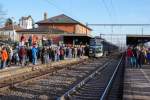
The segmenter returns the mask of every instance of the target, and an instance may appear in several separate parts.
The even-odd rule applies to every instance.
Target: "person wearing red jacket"
[[[1,69],[5,68],[6,66],[6,62],[8,59],[8,54],[6,50],[6,48],[3,48],[1,52],[2,60],[2,64]]]
[[[25,63],[26,52],[27,54],[25,47],[22,46],[19,51],[20,62],[23,67]]]
[[[131,68],[133,64],[132,63],[132,58],[134,55],[132,49],[129,47],[126,52],[127,60],[128,63],[126,64],[131,65]]]

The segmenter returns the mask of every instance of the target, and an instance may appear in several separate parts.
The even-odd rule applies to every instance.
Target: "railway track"
[[[100,58],[102,59],[90,60],[77,64],[67,67],[60,69],[52,73],[48,73],[37,77],[33,78],[20,82],[14,83],[12,87],[8,86],[0,89],[0,99],[3,100],[33,100],[33,99],[37,100],[50,99],[54,100],[56,99],[68,90],[74,86],[78,83],[85,77],[86,77],[92,72],[96,70],[105,63],[108,62],[109,58]]]
[[[46,65],[39,65],[35,67],[27,67],[16,69],[18,71],[14,71],[15,69],[4,71],[3,70],[0,74],[3,76],[4,76],[6,77],[1,77],[0,84],[0,89],[5,88],[6,86],[6,88],[15,84],[18,83],[25,81],[29,79],[35,78],[40,76],[43,75],[50,73],[54,73],[61,69],[71,67],[69,66],[74,65],[82,63],[86,61],[91,61],[87,59],[79,59],[77,60],[69,62],[71,63],[68,63],[64,64],[66,63],[56,64],[58,63],[51,65],[52,64],[48,65],[50,64]],[[37,69],[32,69],[35,68]],[[17,74],[12,74],[15,73]]]
[[[117,59],[115,62],[114,60],[107,65],[105,66],[107,67],[100,68],[87,77],[82,81],[71,89],[57,99],[60,100],[122,100],[123,88],[123,75],[122,58],[121,59],[118,63]]]

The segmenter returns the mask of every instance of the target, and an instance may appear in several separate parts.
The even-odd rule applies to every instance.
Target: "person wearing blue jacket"
[[[37,55],[38,51],[36,47],[34,46],[33,45],[32,52],[32,63],[34,66],[37,62]]]
[[[147,61],[149,65],[150,63],[150,50],[148,50],[147,55]]]

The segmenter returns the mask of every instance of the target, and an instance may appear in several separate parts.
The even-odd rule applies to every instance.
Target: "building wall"
[[[56,44],[57,44],[61,41],[63,41],[63,37],[61,35],[49,34],[49,35],[45,33],[46,34],[42,33],[44,34],[40,33],[19,33],[18,35],[20,40],[21,38],[21,37],[23,34],[26,40],[27,43],[30,36],[34,37],[32,36],[34,36],[38,38],[38,41],[42,40],[43,37],[47,39],[49,39],[53,40],[53,43]]]
[[[42,36],[47,36],[45,34],[41,34],[35,33],[37,34],[33,33],[19,33],[18,36],[20,40],[21,38],[21,37],[23,34],[26,39],[27,42],[30,36],[37,36],[39,38],[37,39],[42,39]]]
[[[32,24],[33,26],[33,22],[31,17],[30,17],[26,19],[21,18],[19,21],[20,28],[21,27],[25,29],[32,29],[33,28]]]
[[[78,25],[74,24],[40,24],[39,27],[42,28],[56,28],[64,31],[70,33],[83,34],[89,34],[91,31],[85,27],[81,25],[77,24]]]
[[[57,25],[53,25],[54,28],[57,28],[66,32],[71,33],[75,33],[75,25],[71,24],[59,24]]]
[[[90,33],[90,30],[85,27],[78,24],[78,25],[75,26],[75,33],[82,34],[86,34]]]
[[[10,30],[6,30],[8,31],[0,31],[0,36],[4,36],[5,37],[11,38],[11,40],[19,41],[18,40],[18,33],[16,31]],[[8,38],[4,38],[6,39]]]

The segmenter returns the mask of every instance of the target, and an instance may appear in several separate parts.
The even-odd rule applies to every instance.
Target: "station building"
[[[43,38],[52,40],[54,44],[57,44],[61,42],[61,43],[66,44],[73,45],[77,45],[81,44],[84,45],[89,43],[89,39],[92,37],[91,34],[92,29],[88,27],[80,22],[75,20],[68,16],[64,14],[63,14],[49,18],[47,18],[47,13],[44,13],[44,20],[42,20],[35,23],[39,26],[36,28],[22,30],[16,31],[19,33],[19,37],[21,37],[23,34],[27,40],[30,36],[35,37],[39,40],[43,39]]]
[[[127,35],[126,38],[126,44],[129,45],[136,45],[143,44],[149,42],[150,42],[150,35]]]
[[[23,28],[17,25],[12,26],[14,25],[9,25],[7,26],[2,27],[4,28],[0,28],[0,40],[9,40],[7,39],[14,40],[19,40],[19,37],[17,31],[24,29]]]

